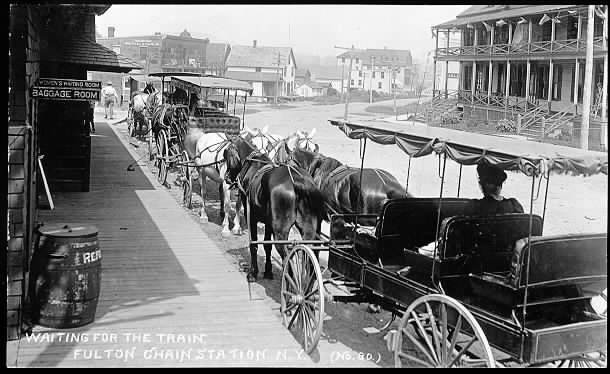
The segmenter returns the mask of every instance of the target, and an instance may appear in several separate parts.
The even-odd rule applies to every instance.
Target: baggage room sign
[[[101,81],[75,80],[71,79],[39,78],[37,85],[31,88],[31,96],[36,99],[57,100],[65,100],[80,101],[89,100],[100,101]]]

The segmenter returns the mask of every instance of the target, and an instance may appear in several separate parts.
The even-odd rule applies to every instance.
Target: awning
[[[172,75],[171,80],[172,84],[187,90],[194,90],[198,91],[202,88],[209,88],[224,89],[244,91],[250,94],[253,90],[249,83],[237,80],[220,77],[212,76],[191,77],[183,76],[177,77]]]
[[[83,65],[89,70],[112,72],[128,72],[135,69],[143,69],[136,62],[109,49],[91,40],[80,37],[75,37],[71,39],[54,42],[50,42],[46,48],[42,48],[42,53],[41,60],[47,62],[54,62],[58,63]]]
[[[474,165],[484,161],[506,170],[520,171],[529,176],[543,172],[568,173],[587,176],[602,173],[608,175],[608,157],[606,153],[588,151],[545,143],[533,144],[512,138],[498,137],[455,130],[411,124],[399,124],[375,122],[364,124],[330,119],[330,123],[337,127],[352,139],[369,139],[379,144],[395,145],[411,157],[421,157],[433,153],[442,154],[462,165]]]
[[[500,19],[512,18],[516,17],[540,14],[544,14],[546,12],[569,8],[573,8],[577,5],[541,5],[537,6],[528,6],[504,10],[482,14],[462,17],[432,27],[435,29],[444,28],[442,29],[449,28],[485,21]]]

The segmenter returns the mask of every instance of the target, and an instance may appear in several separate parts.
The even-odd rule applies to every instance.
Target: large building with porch
[[[593,44],[593,78],[591,88],[591,118],[589,136],[591,146],[607,149],[607,6],[597,6],[593,18],[589,19],[587,5],[477,5],[469,8],[452,20],[432,27],[436,42],[434,58],[434,77],[438,71],[452,71],[448,64],[459,64],[456,74],[442,74],[434,80],[433,99],[427,118],[429,122],[456,108],[464,111],[459,118],[492,121],[506,118],[514,122],[520,134],[533,138],[543,138],[565,129],[578,139],[582,118],[588,24],[594,21]]]

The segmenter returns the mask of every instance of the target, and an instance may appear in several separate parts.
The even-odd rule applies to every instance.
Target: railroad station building
[[[589,143],[592,148],[607,150],[607,6],[597,6],[593,18],[589,19],[587,5],[475,5],[457,15],[455,19],[431,27],[437,44],[434,53],[434,75],[433,100],[427,115],[427,122],[437,121],[446,113],[458,110],[462,113],[460,119],[495,121],[507,119],[515,123],[519,134],[531,139],[540,139],[567,134],[578,142],[582,117],[585,74],[585,60],[588,24],[594,21],[593,50],[593,78],[591,88],[591,117],[589,135]],[[450,63],[457,67],[452,70]]]
[[[46,187],[53,191],[89,191],[91,137],[89,133],[89,126],[85,126],[85,118],[89,103],[85,100],[56,100],[35,98],[33,94],[42,78],[86,81],[88,71],[125,72],[142,68],[137,63],[95,42],[95,18],[108,10],[110,5],[77,4],[73,5],[45,4],[24,4],[10,4],[9,16],[8,162],[7,226],[7,340],[20,338],[24,302],[26,298],[30,260],[33,250],[39,210],[46,208]]]

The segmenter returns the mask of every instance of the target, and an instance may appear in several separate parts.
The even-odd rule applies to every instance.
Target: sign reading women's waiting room
[[[68,79],[44,78],[39,78],[38,84],[31,89],[31,96],[36,99],[59,100],[73,100],[82,101],[87,100],[100,101],[101,81],[78,80]]]

